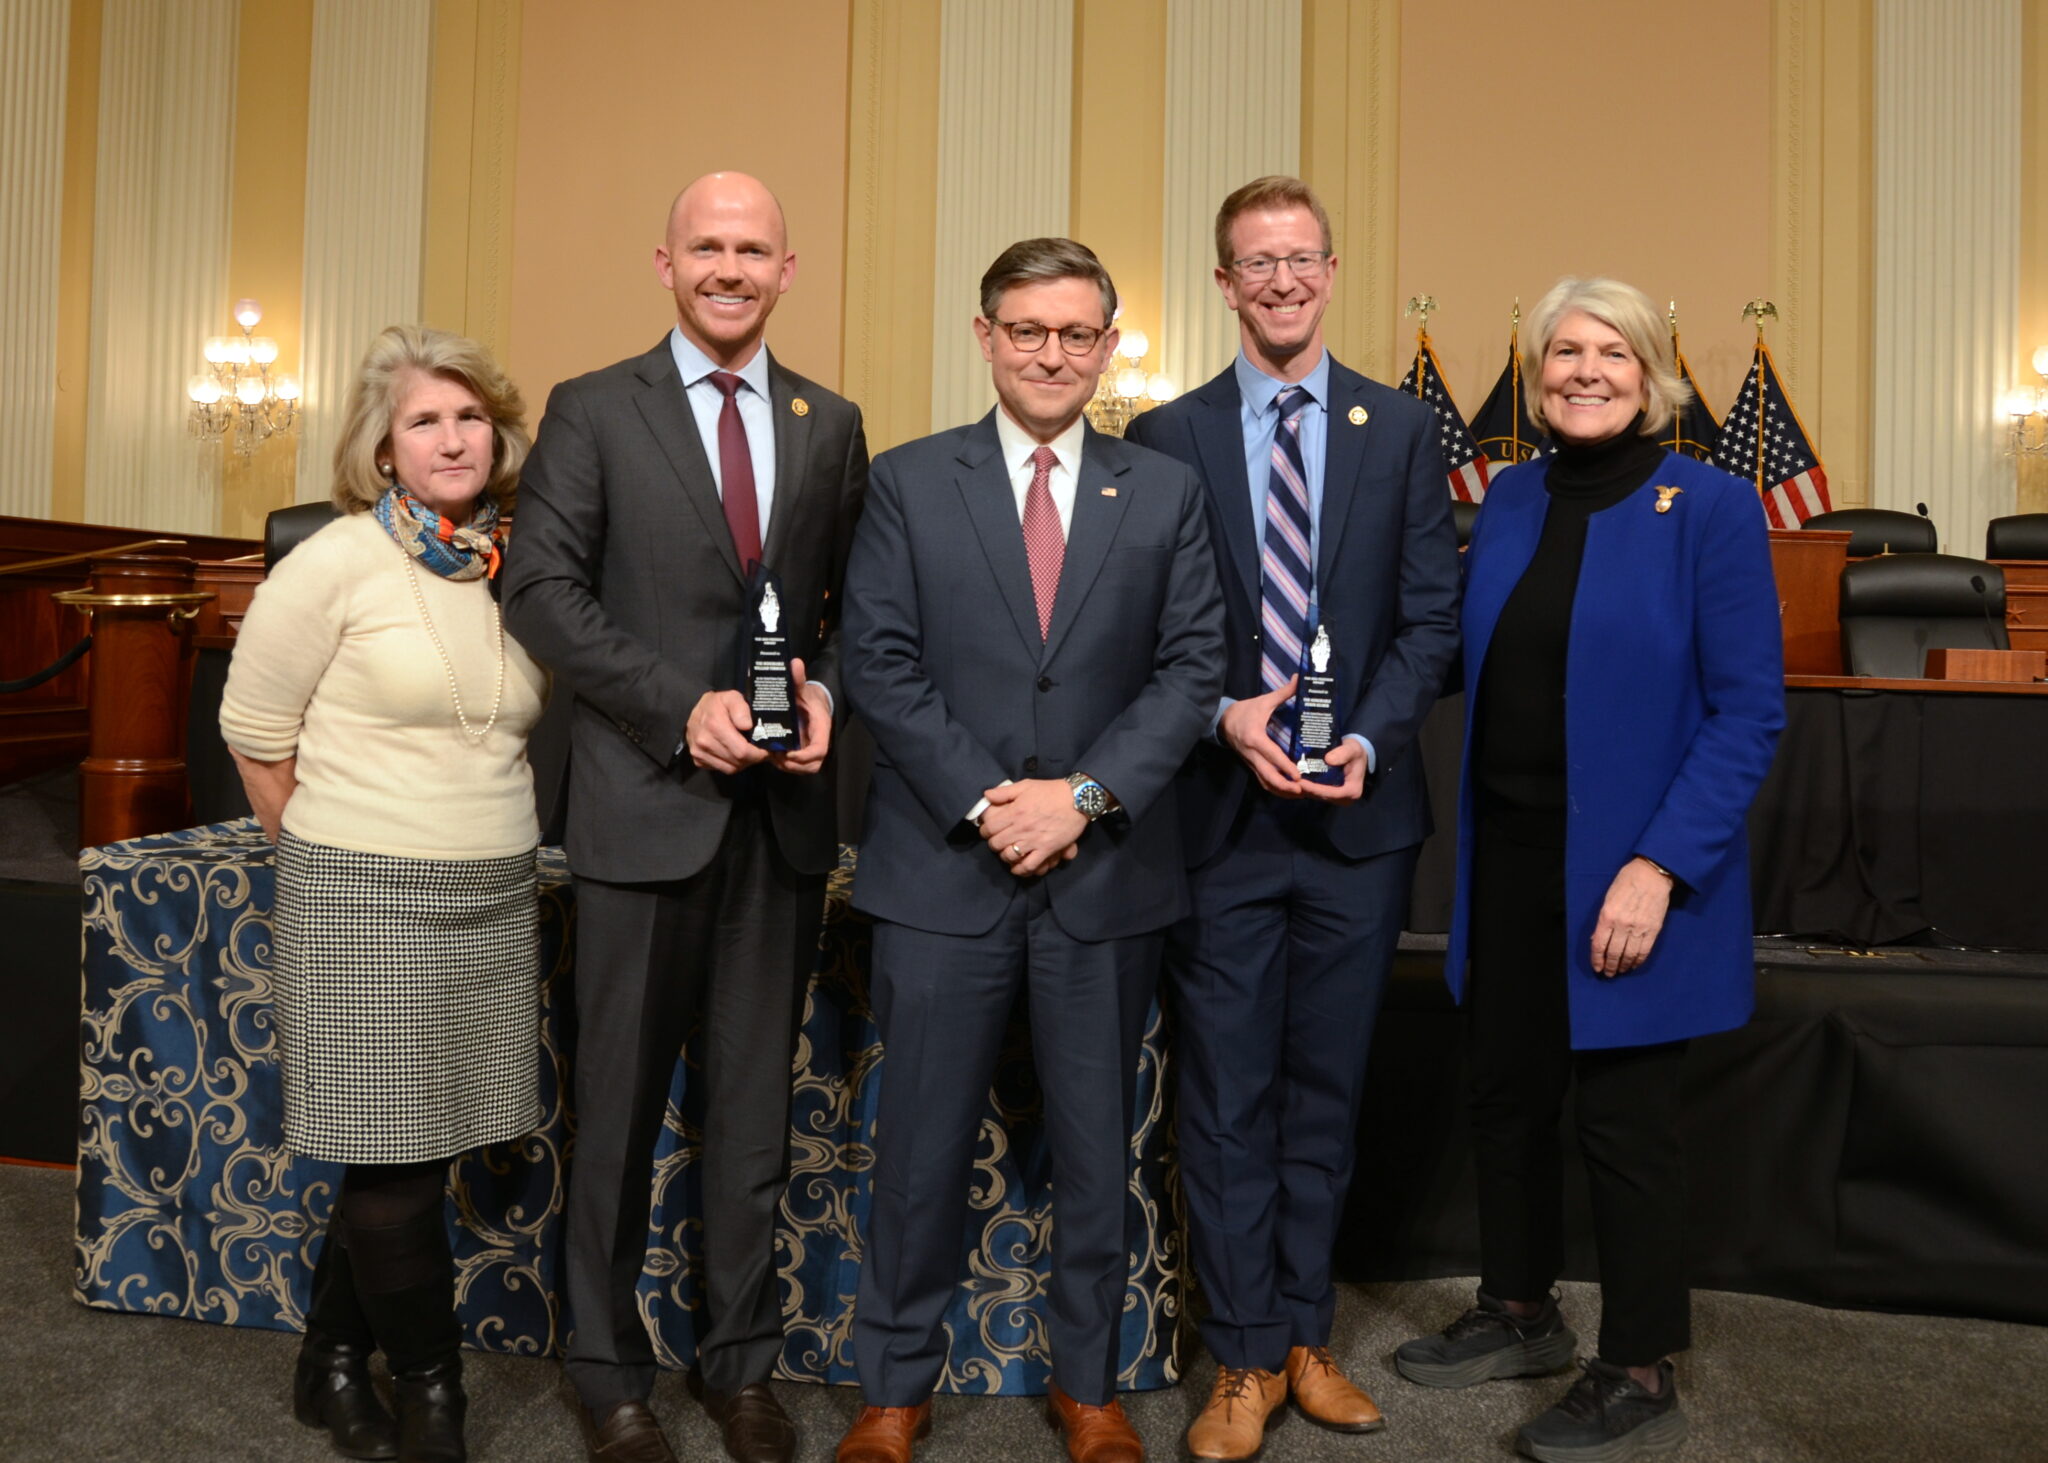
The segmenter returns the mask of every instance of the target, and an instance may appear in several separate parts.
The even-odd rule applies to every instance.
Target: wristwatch
[[[1078,771],[1068,775],[1066,781],[1072,790],[1075,809],[1092,823],[1116,807],[1116,801],[1103,786],[1084,773]]]

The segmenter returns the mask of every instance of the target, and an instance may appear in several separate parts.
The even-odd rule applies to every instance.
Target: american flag
[[[1441,443],[1448,471],[1448,484],[1453,497],[1460,501],[1483,502],[1488,478],[1488,465],[1442,379],[1441,369],[1430,347],[1426,333],[1420,333],[1416,357],[1399,388],[1422,399],[1437,413]]]
[[[1725,420],[1711,458],[1715,466],[1757,484],[1771,528],[1795,528],[1814,514],[1831,510],[1824,470],[1781,386],[1767,346],[1759,340],[1752,367]]]

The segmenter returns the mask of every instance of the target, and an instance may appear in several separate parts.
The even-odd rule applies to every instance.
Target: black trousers
[[[1684,1044],[1572,1051],[1564,958],[1566,931],[1562,835],[1531,843],[1486,818],[1482,810],[1475,837],[1471,913],[1471,978],[1467,1000],[1470,1104],[1478,1185],[1483,1289],[1502,1300],[1535,1301],[1546,1296],[1565,1266],[1559,1120],[1566,1092],[1576,1080],[1576,1129],[1588,1176],[1602,1291],[1599,1355],[1616,1366],[1647,1365],[1690,1345],[1689,1294],[1683,1270],[1684,1169],[1677,1123]]]
[[[698,1370],[709,1387],[728,1392],[767,1378],[784,1344],[773,1252],[776,1213],[786,1179],[792,1054],[804,987],[817,958],[826,879],[796,872],[781,855],[761,804],[735,804],[723,844],[711,864],[691,879],[635,886],[577,878],[577,1033],[573,1087],[577,1127],[568,1198],[566,1277],[571,1324],[565,1369],[587,1407],[600,1417],[620,1402],[648,1397],[658,1366],[635,1296],[648,1248],[653,1155],[678,1054],[701,1013],[702,1027],[695,1046],[706,1091],[702,1156],[703,1320],[698,1336]]]
[[[1047,1330],[1054,1381],[1077,1402],[1103,1406],[1114,1399],[1122,1314],[1128,1285],[1131,1153],[1137,1061],[1156,984],[1163,937],[1148,935],[1097,942],[1078,941],[1059,926],[1042,879],[1022,887],[994,929],[979,937],[951,936],[877,920],[873,940],[871,995],[883,1046],[871,1206],[852,1331],[853,1351],[865,1402],[876,1406],[912,1407],[933,1393],[947,1362],[946,1312],[966,1274],[964,1251],[977,1141],[1006,1026],[1020,990],[1027,991],[1034,1061],[1042,1093],[1053,1197]]]

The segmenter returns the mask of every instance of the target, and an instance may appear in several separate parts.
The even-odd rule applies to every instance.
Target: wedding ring
[[[1020,844],[1014,843],[1011,846],[1011,851],[1014,856],[1020,858],[1025,854]]]

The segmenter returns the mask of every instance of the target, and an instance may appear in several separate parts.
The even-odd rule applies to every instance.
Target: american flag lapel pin
[[[1113,486],[1106,486],[1099,489],[1101,496],[1112,498],[1118,496],[1118,490]]]

